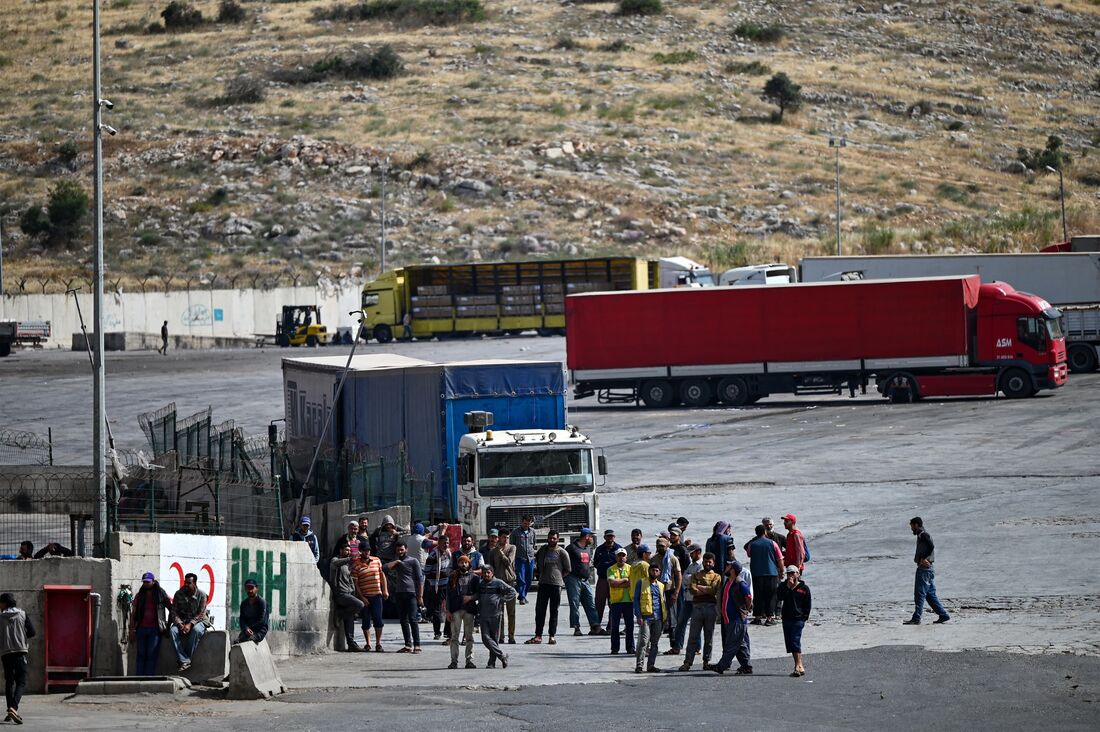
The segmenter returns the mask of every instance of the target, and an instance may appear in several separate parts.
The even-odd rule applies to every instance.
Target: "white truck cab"
[[[718,286],[790,284],[798,281],[796,268],[782,263],[771,263],[773,264],[750,265],[727,270],[720,275]]]
[[[599,523],[597,478],[607,474],[605,456],[597,453],[590,440],[575,427],[551,430],[533,429],[492,431],[492,413],[471,411],[464,416],[469,432],[459,440],[457,468],[458,517],[465,530],[483,537],[493,528],[510,530],[519,527],[522,516],[533,515],[533,526],[542,539],[550,529],[555,529],[564,537],[576,536],[584,526],[597,530]]]
[[[661,289],[684,287],[694,288],[715,286],[715,282],[711,271],[705,266],[683,256],[663,257],[659,261],[659,284]]]

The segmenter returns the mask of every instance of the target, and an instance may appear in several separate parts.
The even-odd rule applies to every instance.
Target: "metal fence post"
[[[215,534],[219,536],[222,532],[222,525],[220,513],[220,473],[215,473],[214,486],[214,503],[215,525]]]
[[[156,516],[155,512],[156,492],[156,485],[157,481],[154,479],[150,479],[148,484],[147,495],[149,503],[148,512],[149,510],[149,523],[150,531],[156,531]]]
[[[49,465],[52,466],[54,465],[53,447],[52,440],[52,427],[48,427],[48,455]]]

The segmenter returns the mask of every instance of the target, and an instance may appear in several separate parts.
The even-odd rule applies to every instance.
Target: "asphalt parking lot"
[[[884,679],[905,680],[889,651],[915,644],[934,651],[983,651],[978,669],[957,671],[963,679],[979,673],[997,690],[999,671],[1030,657],[1033,670],[1054,677],[1070,655],[1093,675],[1100,652],[1100,603],[1096,567],[1100,561],[1100,429],[1100,375],[1074,375],[1064,389],[1026,400],[948,399],[893,406],[875,394],[857,397],[768,398],[749,408],[649,410],[571,401],[569,418],[605,450],[611,472],[601,498],[602,524],[625,535],[636,525],[651,537],[678,514],[691,518],[690,537],[704,540],[716,518],[730,520],[739,546],[762,516],[796,512],[814,555],[805,575],[815,594],[814,653],[835,652],[859,668],[877,669]],[[270,350],[111,354],[107,361],[109,412],[120,447],[146,447],[135,416],[175,401],[181,415],[213,405],[215,420],[233,419],[249,433],[263,432],[269,420],[282,417],[280,358],[317,352]],[[0,429],[53,430],[58,462],[88,463],[91,380],[85,356],[62,352],[38,352],[0,360]],[[504,358],[564,360],[564,338],[514,338],[361,346],[359,353],[390,352],[437,360]],[[954,619],[944,626],[901,627],[911,611],[913,538],[906,522],[920,514],[937,543],[937,586]],[[571,670],[598,676],[604,662],[597,654],[568,668],[516,663],[516,684],[568,683]],[[836,713],[819,726],[871,726],[858,714],[845,718],[845,696],[820,693],[819,709]],[[1093,676],[1092,692],[1034,697],[1032,709],[1061,710],[1067,705],[1100,703]],[[998,697],[985,687],[970,685],[961,688],[980,705]],[[763,657],[782,657],[782,646],[763,644]],[[417,685],[437,683],[433,665]],[[790,720],[815,728],[811,717],[795,714]],[[908,729],[904,714],[888,723]],[[330,348],[324,355],[347,354],[347,348]],[[1019,670],[1026,686],[1027,664]]]

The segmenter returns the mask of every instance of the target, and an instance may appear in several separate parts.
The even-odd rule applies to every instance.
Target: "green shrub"
[[[54,185],[51,189],[47,206],[47,211],[51,225],[56,228],[69,233],[78,226],[88,211],[89,203],[89,197],[86,191],[78,184],[72,181],[64,180]]]
[[[315,83],[334,78],[383,80],[392,78],[404,72],[404,64],[399,54],[388,44],[372,50],[367,49],[355,52],[353,56],[332,55],[319,60],[305,68],[279,71],[275,75],[276,80],[288,83],[300,84]]]
[[[750,62],[730,62],[724,68],[726,73],[746,75],[749,76],[759,76],[766,75],[771,73],[771,68],[759,61],[754,60]]]
[[[26,209],[20,218],[20,228],[23,233],[31,238],[50,231],[50,223],[48,214],[42,206],[37,204],[33,204]]]
[[[862,239],[864,254],[873,255],[881,254],[889,250],[893,246],[895,239],[895,233],[893,229],[889,227],[872,224],[863,230],[862,235]]]
[[[1030,150],[1023,147],[1017,148],[1018,159],[1031,170],[1044,175],[1047,167],[1059,170],[1072,162],[1071,156],[1063,150],[1063,141],[1057,135],[1049,135],[1045,148]]]
[[[697,60],[699,57],[695,51],[689,50],[679,50],[666,53],[660,52],[653,54],[652,59],[658,63],[675,65],[688,63]]]
[[[247,17],[247,13],[243,7],[234,0],[220,0],[217,21],[220,23],[242,23]]]
[[[388,20],[411,26],[422,26],[427,25],[442,26],[483,20],[485,16],[485,8],[480,0],[370,0],[357,4],[338,4],[328,8],[316,8],[313,12],[313,20],[335,20],[346,21],[369,20]]]
[[[616,53],[628,51],[632,51],[633,47],[628,44],[624,39],[617,39],[615,40],[598,46],[598,50],[602,52]]]
[[[72,166],[76,161],[79,155],[79,147],[73,140],[68,140],[59,144],[57,150],[57,156],[59,161],[66,166]]]
[[[0,55],[0,68],[3,68],[11,66],[13,62],[10,56]]]
[[[661,0],[621,0],[619,7],[619,14],[625,16],[645,16],[661,14],[664,9]]]
[[[263,80],[249,75],[240,75],[226,82],[224,94],[218,101],[223,104],[251,104],[263,101],[266,95],[266,88]]]
[[[747,40],[760,43],[775,43],[782,39],[785,33],[782,27],[775,25],[761,25],[751,22],[746,21],[739,24],[734,30],[734,36]]]
[[[169,31],[187,31],[202,25],[203,21],[202,13],[184,0],[172,0],[160,14],[164,22],[164,28]]]
[[[557,50],[575,50],[583,47],[570,36],[559,36],[556,40],[555,45],[552,47]]]

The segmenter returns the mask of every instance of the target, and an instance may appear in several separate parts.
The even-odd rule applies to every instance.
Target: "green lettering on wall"
[[[279,573],[275,574],[275,563],[272,551],[256,551],[254,567],[250,561],[250,550],[239,547],[233,547],[230,553],[231,607],[234,613],[244,598],[243,582],[250,577],[255,578],[260,586],[260,593],[264,598],[272,616],[286,617],[287,612],[287,553],[279,552]],[[278,607],[273,603],[273,592],[278,592],[279,600]]]

